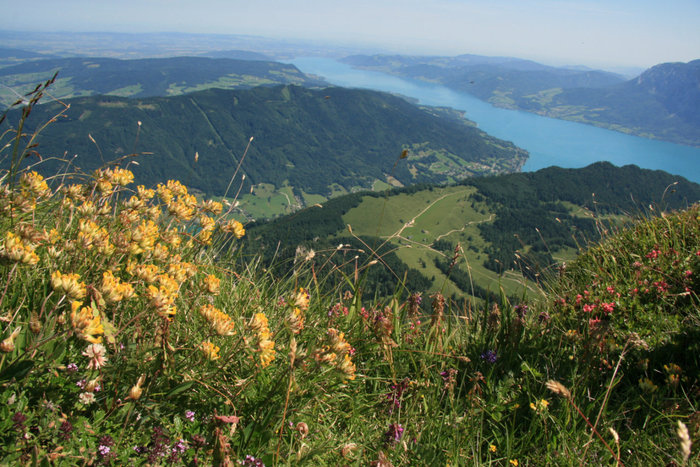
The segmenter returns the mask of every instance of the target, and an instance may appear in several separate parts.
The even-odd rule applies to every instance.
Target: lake
[[[423,105],[448,106],[465,112],[465,117],[477,123],[479,128],[496,137],[510,141],[529,152],[530,156],[522,170],[531,171],[554,165],[570,168],[583,167],[598,161],[609,161],[618,166],[634,164],[643,168],[663,170],[673,174],[681,175],[692,181],[700,183],[700,148],[691,147],[633,136],[592,126],[545,117],[525,112],[497,108],[468,94],[452,90],[440,85],[402,78],[382,73],[355,69],[348,65],[326,58],[298,58],[290,61],[303,72],[321,76],[331,84],[346,87],[364,88],[400,94],[417,100]]]

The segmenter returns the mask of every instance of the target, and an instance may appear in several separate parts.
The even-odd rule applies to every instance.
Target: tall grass
[[[243,225],[227,216],[220,203],[195,198],[175,180],[150,188],[132,186],[133,173],[119,166],[47,179],[15,163],[0,175],[0,415],[0,458],[6,464],[79,465],[466,465],[691,464],[698,461],[692,443],[698,433],[698,280],[700,257],[700,209],[644,220],[604,240],[571,264],[542,300],[512,306],[505,297],[462,310],[438,293],[430,296],[400,288],[390,297],[375,297],[360,268],[354,276],[336,277],[332,261],[318,262],[311,252],[301,252],[291,273],[278,278],[254,259],[240,257],[236,243],[246,233]],[[32,149],[9,144],[19,162]],[[9,141],[26,141],[20,125]]]

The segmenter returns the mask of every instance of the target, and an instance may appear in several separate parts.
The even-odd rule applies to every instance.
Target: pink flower
[[[585,304],[583,307],[583,311],[589,313],[593,311],[596,307],[596,305],[594,304]]]
[[[601,308],[605,313],[609,313],[608,314],[613,312],[615,305],[615,303],[613,302],[606,303],[604,302],[602,303],[601,304]]]
[[[589,319],[589,327],[594,330],[601,321],[599,318],[591,318],[593,319]]]

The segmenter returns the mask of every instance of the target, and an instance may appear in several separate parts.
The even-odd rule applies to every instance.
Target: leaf
[[[523,361],[521,365],[521,369],[523,372],[527,372],[531,374],[533,377],[538,378],[542,378],[543,374],[530,366],[529,366],[527,362]]]
[[[35,363],[33,360],[21,360],[14,363],[3,370],[0,374],[0,381],[5,381],[13,379],[20,380],[24,378],[31,370],[34,367]]]
[[[166,397],[172,397],[181,393],[189,389],[193,386],[195,382],[193,381],[186,381],[188,382],[181,383],[166,394]]]
[[[104,333],[104,337],[109,344],[114,345],[116,341],[117,328],[109,321],[104,312],[100,312],[100,321],[102,325]]]

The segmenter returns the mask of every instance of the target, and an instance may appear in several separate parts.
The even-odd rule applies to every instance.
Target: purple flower
[[[404,432],[404,428],[400,424],[396,423],[389,424],[389,428],[385,435],[387,443],[392,443],[390,444],[396,443],[400,440]]]
[[[498,357],[497,353],[495,351],[491,350],[487,350],[487,351],[481,354],[481,359],[485,360],[490,363],[494,363],[497,361]]]
[[[523,320],[528,311],[528,306],[524,304],[520,304],[515,307],[516,315]]]
[[[79,381],[75,384],[80,388],[84,388],[86,381],[87,380],[83,379]]]
[[[66,370],[70,373],[74,373],[78,371],[78,367],[77,364],[73,363],[69,363],[66,367]]]
[[[249,455],[246,455],[245,459],[241,462],[241,465],[245,466],[256,467],[265,467],[263,462],[259,459],[257,459],[253,456]]]
[[[185,412],[185,417],[191,422],[193,422],[195,417],[195,412],[189,410]]]
[[[111,450],[109,446],[100,445],[98,448],[99,454],[104,457],[105,456],[106,456],[110,453],[110,449]]]
[[[187,450],[187,446],[185,440],[183,439],[179,439],[179,440],[172,448],[172,452],[175,453],[183,453]]]

